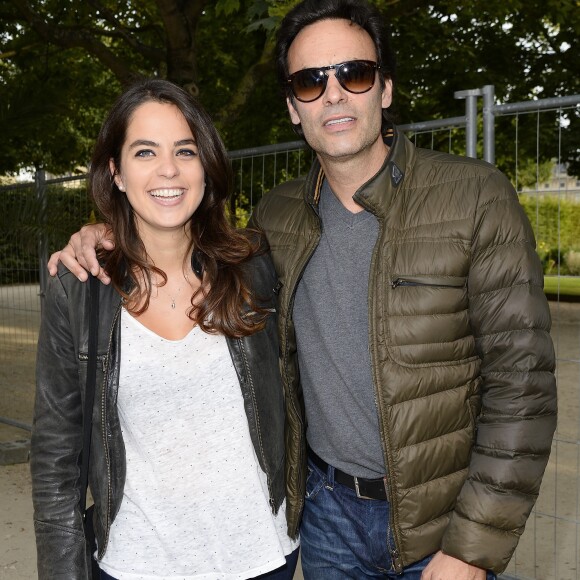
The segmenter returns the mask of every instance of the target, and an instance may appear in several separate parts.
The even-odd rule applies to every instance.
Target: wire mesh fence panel
[[[235,217],[236,225],[245,226],[251,214],[252,209],[267,192],[277,185],[286,181],[304,176],[307,172],[313,160],[313,153],[304,145],[290,144],[288,148],[279,149],[281,146],[258,148],[251,155],[244,152],[234,153],[230,156],[234,173],[234,189],[230,211]]]
[[[556,352],[559,420],[551,455],[538,500],[506,573],[515,578],[540,580],[575,580],[579,579],[580,469],[580,289],[580,181],[570,172],[577,171],[568,163],[579,155],[574,135],[580,109],[575,107],[529,112],[516,112],[496,119],[496,163],[512,179],[535,233],[538,253],[543,265],[552,318],[552,335]]]
[[[406,134],[416,147],[449,153],[459,155],[466,155],[466,150],[465,127],[444,127],[439,129],[427,130],[409,130]]]
[[[72,232],[91,219],[92,207],[87,197],[85,178],[49,183],[6,188],[0,197],[0,441],[14,438],[16,428],[30,426],[32,419],[36,349],[41,311],[42,277],[46,275],[46,257],[48,253],[64,246]]]
[[[519,194],[522,205],[532,224],[545,274],[553,322],[552,331],[556,352],[559,399],[559,423],[541,493],[515,554],[506,571],[505,578],[544,580],[579,580],[580,510],[580,237],[580,181],[567,173],[580,173],[568,163],[579,158],[579,110],[577,106],[533,112],[512,108],[509,114],[498,114],[495,119],[495,157],[497,166],[509,176]],[[14,437],[16,425],[25,427],[31,423],[34,388],[34,363],[41,310],[44,264],[47,255],[65,245],[71,233],[95,217],[87,196],[85,180],[78,178],[0,189],[0,440]],[[245,226],[255,204],[279,183],[304,176],[312,163],[313,153],[302,142],[230,152],[234,176],[234,190],[229,209],[237,226]],[[466,129],[460,120],[447,126],[438,121],[435,128],[429,128],[429,123],[403,127],[409,137],[418,147],[464,155],[466,151]],[[481,158],[482,148],[479,143],[476,154]]]
[[[31,423],[34,382],[34,363],[40,315],[40,300],[38,280],[38,245],[39,219],[36,189],[33,185],[7,191],[0,197],[0,322],[0,416],[16,422]],[[0,429],[0,442],[3,433],[5,438],[13,436],[13,430],[8,427]]]

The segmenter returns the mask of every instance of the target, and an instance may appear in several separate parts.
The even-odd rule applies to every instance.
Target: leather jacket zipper
[[[106,354],[104,355],[97,355],[97,368],[99,368],[99,366],[104,373],[106,366],[107,356]],[[83,353],[79,353],[78,357],[79,359],[80,360],[84,362],[88,362],[88,354]]]
[[[101,405],[102,423],[102,436],[104,447],[104,453],[107,465],[107,499],[105,528],[105,537],[102,546],[99,546],[98,555],[98,560],[101,560],[107,548],[111,525],[110,520],[110,515],[112,499],[112,482],[108,440],[107,435],[106,398],[107,400],[107,373],[110,361],[110,356],[114,331],[123,305],[119,304],[111,325],[107,350],[107,357],[106,364],[104,368],[104,373]]]
[[[247,359],[243,342],[241,338],[236,339],[241,353],[244,366],[248,379],[250,393],[256,414],[257,414],[257,405],[255,399],[254,383],[253,382],[250,367]],[[273,512],[275,503],[272,487],[270,474],[266,472],[268,490],[269,492],[269,503]],[[261,432],[258,425],[257,430],[259,445],[260,449],[259,449],[263,465],[266,466],[267,464],[262,441]],[[269,307],[268,311],[275,312],[275,309],[270,309]]]

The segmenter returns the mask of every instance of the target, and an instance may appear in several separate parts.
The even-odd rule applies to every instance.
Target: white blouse
[[[266,477],[259,465],[251,440],[238,379],[224,337],[206,334],[196,327],[182,340],[172,341],[159,337],[122,309],[120,378],[117,404],[126,452],[127,472],[121,508],[112,525],[105,555],[99,566],[118,580],[221,580],[251,578],[280,567],[298,544],[287,536],[284,503],[275,517],[271,512]]]

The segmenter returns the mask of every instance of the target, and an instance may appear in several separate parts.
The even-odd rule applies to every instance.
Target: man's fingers
[[[95,246],[92,242],[81,242],[80,248],[80,252],[76,252],[76,258],[81,265],[95,276],[99,275],[101,268],[97,258]]]
[[[86,277],[77,276],[82,281],[87,279],[87,271],[98,278],[102,283],[107,285],[112,281],[106,272],[101,266],[97,258],[96,251],[92,238],[85,243],[83,237],[79,236],[75,241],[75,245],[72,250],[75,252],[75,261],[76,263],[74,272],[76,276],[80,266],[83,272]],[[115,243],[108,242],[112,249]],[[103,246],[104,238],[99,243]],[[74,251],[79,247],[81,251]],[[63,263],[68,266],[63,259]]]
[[[77,259],[75,252],[70,242],[61,250],[59,258],[61,263],[69,269],[79,280],[83,282],[88,279],[88,274],[86,270],[83,266]]]
[[[111,279],[103,268],[100,268],[100,270],[97,276],[100,281],[104,284],[106,285],[110,284],[111,280]]]
[[[101,247],[107,250],[112,250],[115,246],[111,231],[103,224],[95,224],[82,227],[80,231],[75,233],[71,236],[67,245],[61,251],[53,253],[47,265],[50,275],[56,275],[59,260],[82,282],[88,280],[88,271],[105,284],[109,284],[111,280],[107,273],[101,267],[97,258],[96,248]]]
[[[108,238],[102,238],[100,241],[100,245],[101,245],[103,249],[110,251],[114,249],[115,245],[114,241],[112,239]]]
[[[100,266],[95,256],[95,263],[88,264],[82,253],[77,256],[74,251],[71,245],[69,244],[59,253],[55,253],[54,257],[59,259],[82,283],[88,280],[88,273],[89,271],[103,283],[107,285],[110,284],[111,280],[104,269],[100,267]],[[55,255],[60,254],[59,256]]]
[[[60,257],[61,251],[56,251],[58,252],[55,252],[51,255],[47,265],[47,268],[49,272],[50,276],[54,277],[57,273],[57,268],[59,260],[60,262]]]
[[[85,269],[79,263],[76,258],[74,250],[69,241],[69,243],[60,251],[54,252],[48,261],[47,268],[51,276],[56,276],[58,269],[58,263],[60,262],[70,270],[82,283],[88,279],[88,275]]]

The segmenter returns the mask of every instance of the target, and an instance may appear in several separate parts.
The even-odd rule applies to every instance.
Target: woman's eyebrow
[[[155,147],[159,147],[159,143],[152,141],[144,139],[138,139],[129,145],[129,149],[132,149],[136,147],[144,146]],[[195,139],[191,138],[187,138],[175,142],[173,146],[181,146],[191,144],[196,145]]]
[[[177,146],[181,146],[190,144],[192,145],[196,145],[196,143],[195,139],[191,138],[187,138],[187,139],[180,140],[175,142],[174,145]]]
[[[141,146],[157,147],[160,145],[159,144],[153,141],[151,141],[143,139],[139,139],[134,141],[134,142],[130,144],[129,149],[130,149]]]

